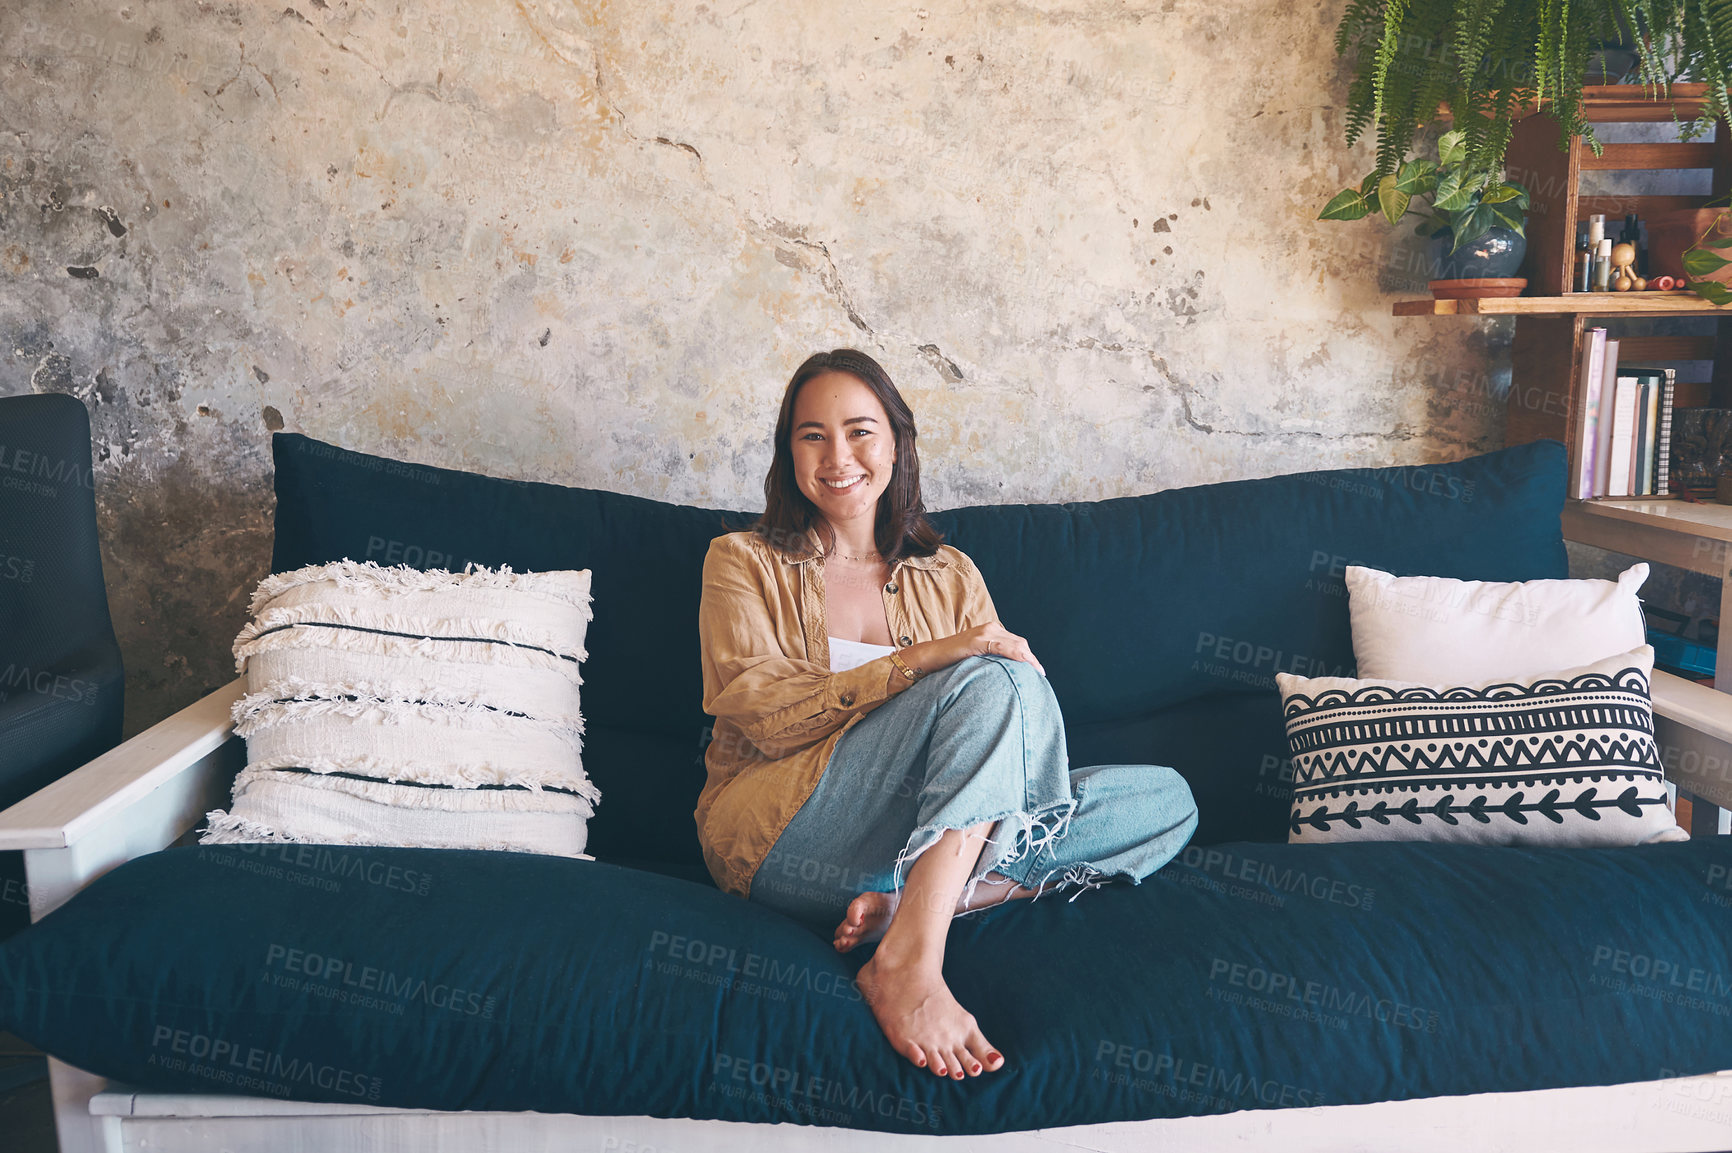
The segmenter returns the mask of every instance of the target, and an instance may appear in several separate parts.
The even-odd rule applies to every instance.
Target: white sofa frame
[[[1015,1151],[1278,1150],[1282,1153],[1407,1150],[1443,1153],[1551,1150],[1680,1153],[1732,1149],[1732,1072],[1605,1086],[1270,1110],[965,1137],[900,1136],[846,1129],[697,1120],[493,1112],[450,1112],[137,1091],[50,1058],[48,1066],[61,1153],[212,1153],[243,1150],[316,1150],[326,1153],[442,1150],[567,1153],[579,1150],[621,1153],[778,1153],[822,1145],[836,1153],[872,1150]],[[232,779],[244,760],[243,741],[233,736],[229,708],[243,690],[237,679],[0,814],[0,850],[24,850],[32,920],[43,918],[109,869],[177,842],[227,800]],[[1726,833],[1732,801],[1732,697],[1657,672],[1655,680],[1656,727],[1675,787],[1694,797],[1693,833]]]

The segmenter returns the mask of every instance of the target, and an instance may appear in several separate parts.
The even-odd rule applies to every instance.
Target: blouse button
[[[904,647],[909,647],[912,643],[911,638],[905,635],[899,638],[899,644]]]
[[[886,593],[895,594],[898,592],[898,587],[896,583],[892,582],[886,585]]]

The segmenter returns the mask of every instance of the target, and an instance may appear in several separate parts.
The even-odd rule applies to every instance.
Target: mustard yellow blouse
[[[706,755],[707,779],[694,816],[708,868],[721,889],[748,897],[753,876],[778,837],[815,788],[841,735],[911,683],[888,655],[841,673],[831,673],[822,557],[816,533],[806,534],[804,557],[790,558],[750,532],[736,532],[712,540],[704,567],[699,623],[704,711],[716,719]],[[899,648],[948,636],[998,619],[980,572],[963,552],[944,544],[934,556],[896,561],[881,594],[893,640]]]

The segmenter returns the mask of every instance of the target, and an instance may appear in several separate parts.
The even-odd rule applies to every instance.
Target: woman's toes
[[[850,902],[833,935],[833,945],[840,952],[846,952],[857,946],[882,937],[896,909],[895,894],[868,892],[860,894]]]
[[[856,980],[868,1004],[893,1047],[919,1066],[921,1053],[935,1075],[958,1080],[984,1072],[990,1067],[982,1057],[995,1051],[981,1039],[976,1048],[972,1040],[980,1035],[974,1018],[956,1002],[936,966],[911,968],[885,967],[883,956],[875,956],[860,970]]]
[[[1003,1065],[1003,1058],[977,1029],[972,1030],[967,1043],[967,1054],[973,1061],[987,1071],[995,1071]]]

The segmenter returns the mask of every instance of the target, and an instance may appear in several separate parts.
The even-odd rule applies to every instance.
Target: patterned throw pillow
[[[1564,846],[1616,846],[1688,838],[1670,814],[1659,751],[1654,740],[1650,687],[1654,651],[1646,645],[1620,656],[1535,679],[1443,688],[1396,681],[1278,675],[1295,782],[1289,843],[1408,840]]]
[[[248,765],[235,781],[231,809],[212,812],[203,843],[278,841],[514,850],[582,857],[598,791],[581,768],[580,666],[590,612],[590,571],[523,573],[473,568],[460,574],[344,561],[270,576],[259,587],[233,650],[249,691],[233,707],[237,733],[247,739]]]

